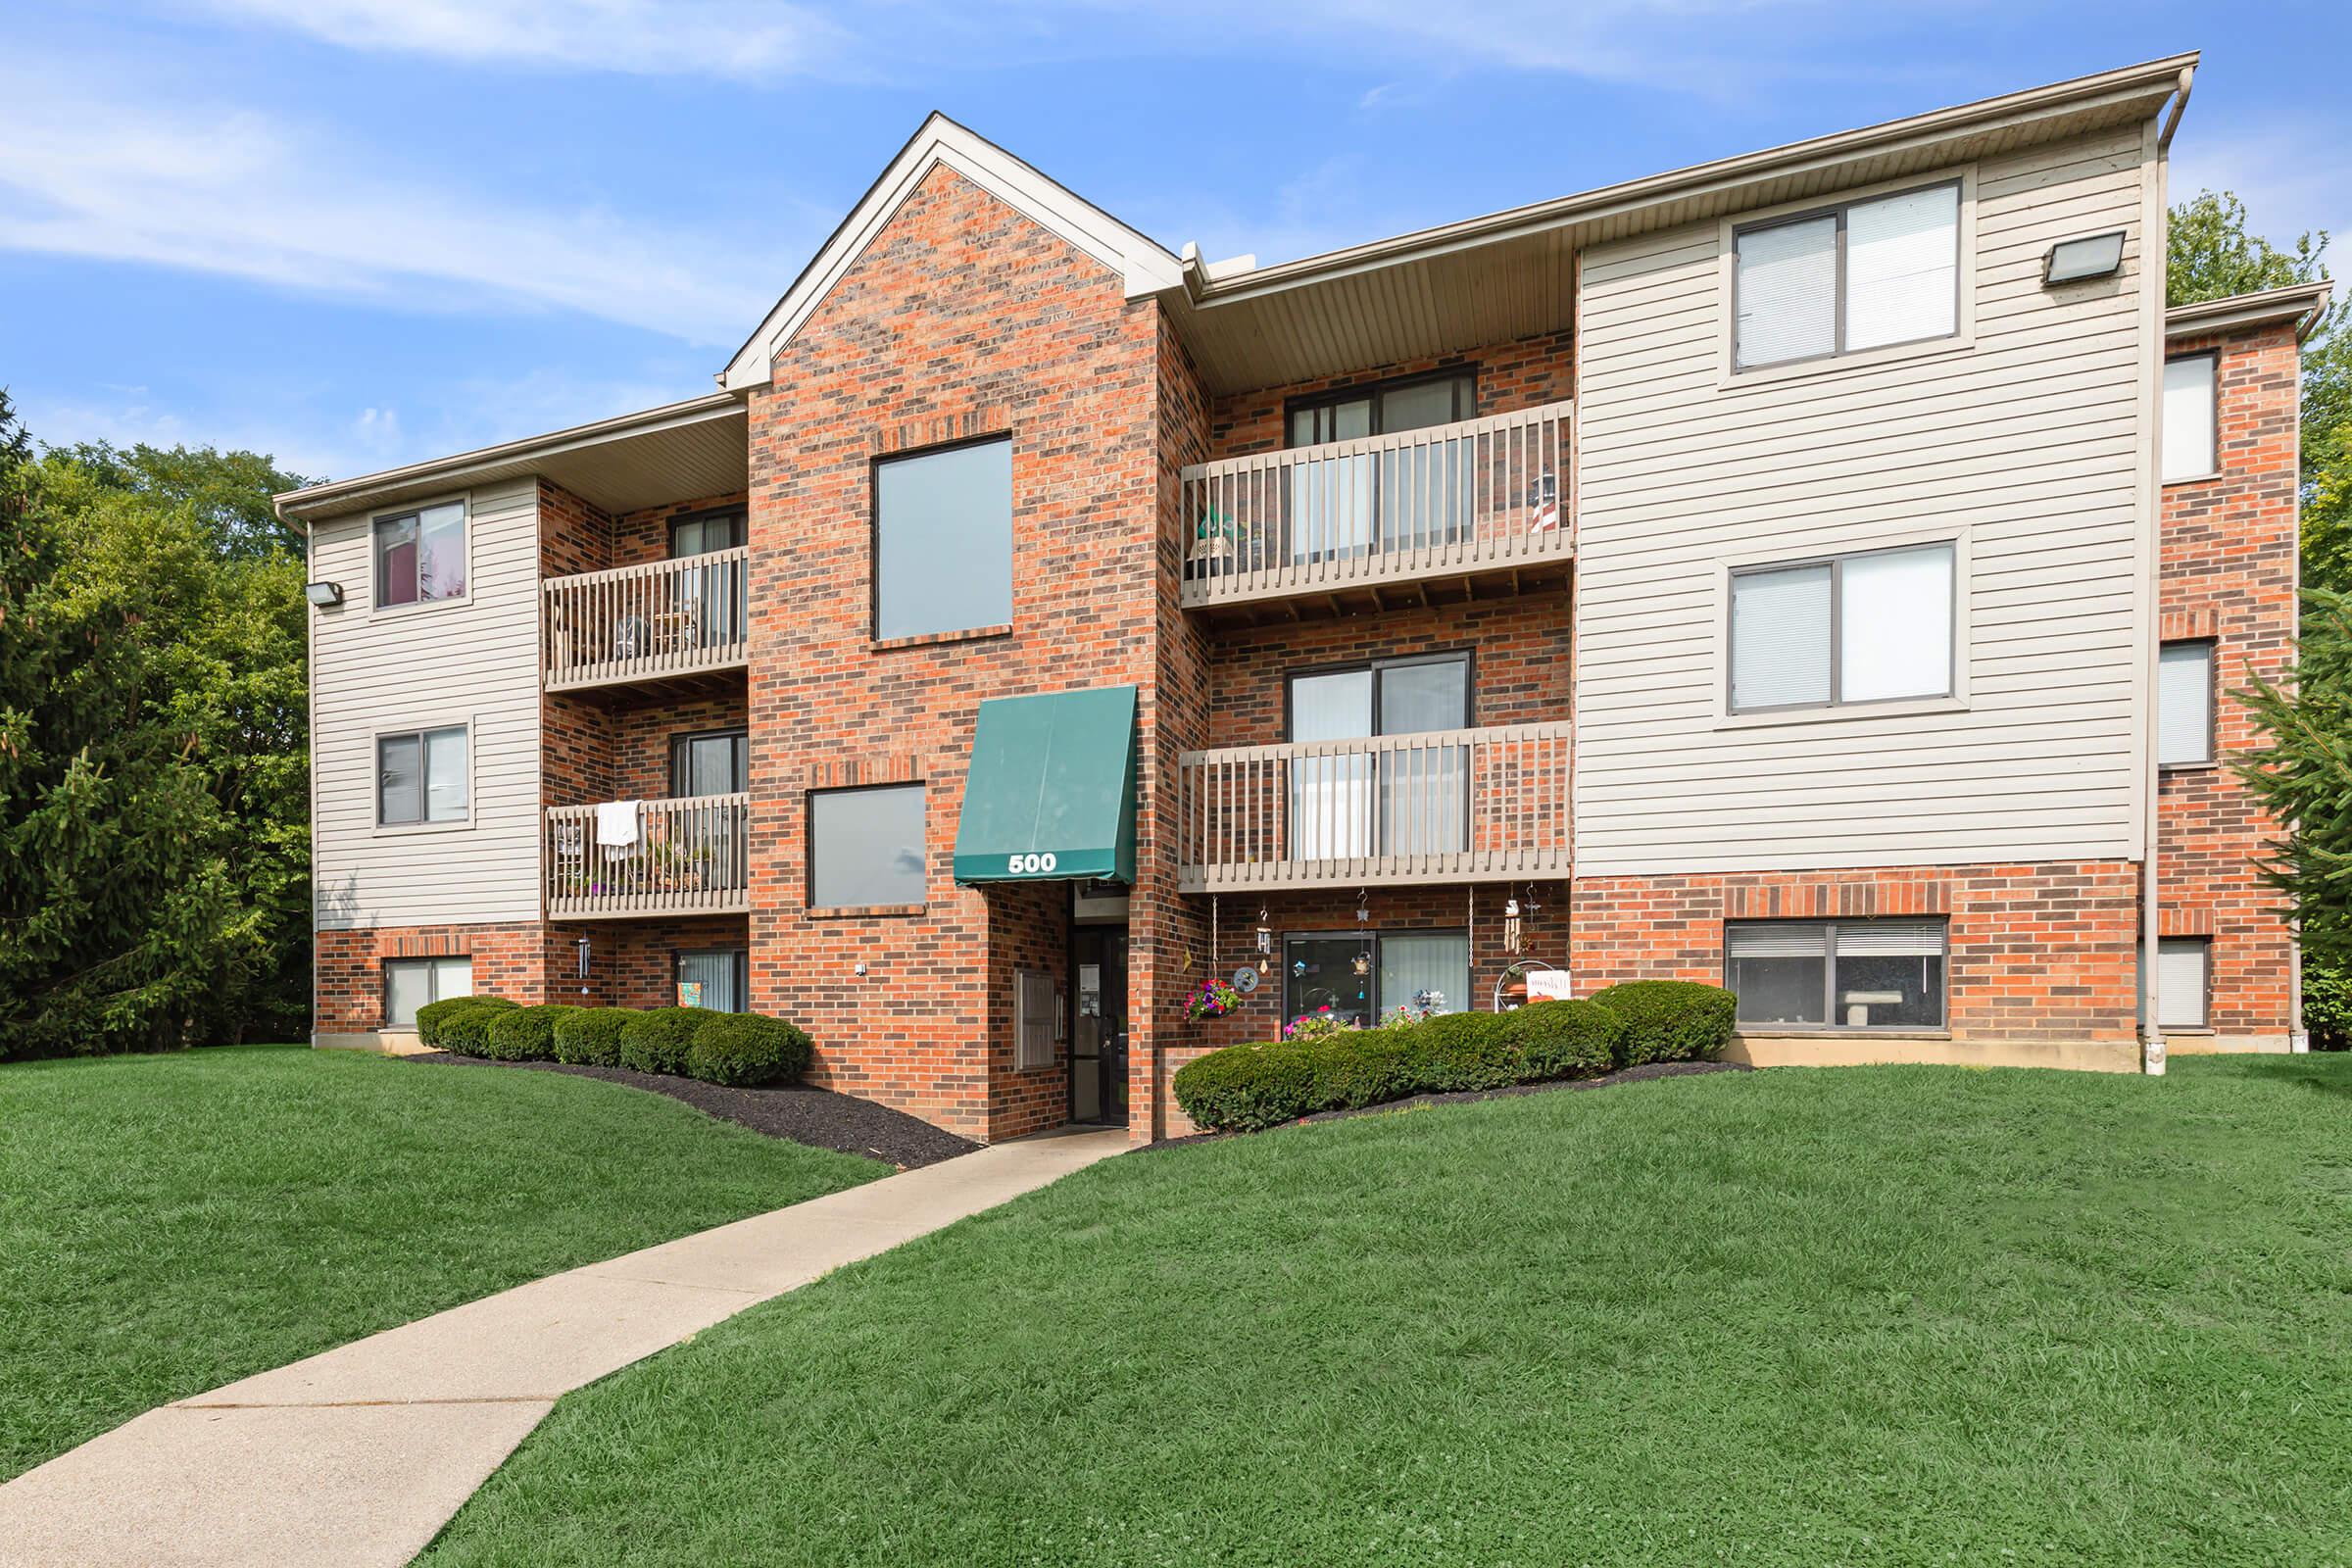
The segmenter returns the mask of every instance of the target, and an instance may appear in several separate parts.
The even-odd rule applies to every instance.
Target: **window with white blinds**
[[[1951,695],[1954,688],[1954,546],[1941,544],[1735,571],[1731,583],[1730,707],[1736,712]]]
[[[2204,938],[2160,938],[2158,952],[2158,1010],[2161,1027],[2198,1029],[2209,1027],[2210,943]]]
[[[381,966],[384,985],[384,1028],[398,1030],[415,1029],[416,1009],[431,1003],[472,995],[472,964],[468,956],[386,959]]]
[[[1946,929],[1943,920],[1862,919],[1830,921],[1734,921],[1726,925],[1726,984],[1738,997],[1738,1018],[1744,1025],[1824,1028],[1942,1028],[1944,1018]]]
[[[2160,650],[2157,703],[2158,763],[2168,765],[2204,763],[2213,760],[2213,644],[2202,641],[2167,643]]]
[[[2217,469],[2216,354],[2201,354],[2167,360],[2163,375],[2161,479],[2167,482],[2209,475]]]
[[[1948,182],[1736,231],[1735,366],[1749,368],[1948,336],[1958,331],[1959,269],[1959,185]]]

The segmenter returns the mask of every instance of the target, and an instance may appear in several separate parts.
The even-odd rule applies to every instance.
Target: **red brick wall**
[[[1224,396],[1215,400],[1210,413],[1207,460],[1277,450],[1287,445],[1285,408],[1290,399],[1441,369],[1474,367],[1479,416],[1540,407],[1573,396],[1573,336],[1565,329],[1448,355],[1396,363],[1283,386]]]
[[[1575,885],[1571,925],[1577,994],[1586,995],[1620,981],[1668,978],[1723,983],[1723,923],[1726,919],[1944,915],[1948,917],[1947,1022],[1955,1040],[2033,1042],[2132,1041],[2135,1037],[2137,871],[2127,862],[1582,878]]]
[[[682,514],[746,505],[746,494],[735,492],[669,504],[621,514],[611,521],[611,564],[616,566],[669,559],[669,526],[671,519]]]
[[[316,933],[315,954],[318,993],[317,1033],[323,1034],[369,1033],[383,1028],[383,958],[469,956],[475,992],[530,1004],[566,998],[549,995],[550,976],[569,975],[568,963],[558,969],[559,950],[567,950],[567,938],[535,922],[521,925],[466,925],[388,927],[355,930],[323,930]]]
[[[803,1020],[817,1040],[817,1078],[970,1134],[1000,1139],[1061,1120],[1062,1106],[995,1081],[1012,1052],[1009,989],[996,983],[1018,955],[1046,952],[1062,921],[1033,889],[984,893],[954,887],[950,863],[977,705],[983,697],[1129,683],[1141,688],[1143,880],[1159,876],[1149,803],[1157,788],[1155,579],[1168,574],[1154,536],[1157,307],[1126,300],[1115,275],[947,169],[932,171],[790,343],[751,406],[754,1004]],[[998,430],[1013,436],[1014,623],[998,636],[878,648],[870,638],[870,464],[877,455]],[[805,795],[819,779],[915,777],[926,782],[929,888],[920,912],[825,918],[806,909]],[[1134,932],[1139,951],[1155,937],[1147,915]]]
[[[2219,477],[2164,487],[2160,634],[2166,641],[2201,637],[2215,642],[2216,751],[2223,760],[2262,744],[2245,709],[2227,695],[2259,675],[2278,680],[2290,665],[2296,612],[2298,350],[2291,328],[2281,323],[2227,336],[2172,344],[2171,355],[2218,350]],[[2212,938],[2211,1025],[2221,1039],[2278,1044],[2294,1026],[2289,998],[2291,934],[2275,912],[2278,898],[2258,882],[2254,864],[2275,826],[2227,764],[2165,769],[2160,783],[2160,930],[2167,935],[2203,935]]]
[[[640,1007],[674,1005],[674,956],[680,950],[748,949],[748,920],[739,915],[672,919],[586,922],[558,928],[566,946],[584,933],[592,942],[591,980],[594,1001],[599,1004]],[[564,986],[576,991],[579,982],[567,978],[574,972],[569,966],[563,970]]]

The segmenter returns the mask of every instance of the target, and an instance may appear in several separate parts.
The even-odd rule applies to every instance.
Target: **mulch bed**
[[[423,1063],[475,1065],[548,1071],[601,1079],[666,1096],[762,1134],[810,1146],[876,1158],[905,1169],[934,1164],[977,1150],[982,1146],[942,1130],[914,1116],[855,1097],[799,1085],[729,1087],[628,1069],[539,1061],[508,1062],[433,1051],[401,1058]]]
[[[1718,1061],[1648,1062],[1595,1078],[1516,1085],[1491,1090],[1426,1094],[1369,1105],[1317,1112],[1280,1126],[1287,1126],[1396,1112],[1424,1106],[1465,1103],[1554,1092],[1593,1090],[1641,1081],[1720,1072],[1753,1071],[1749,1064]],[[1158,1149],[1250,1136],[1254,1133],[1239,1132],[1206,1132],[1155,1141],[1145,1149]]]

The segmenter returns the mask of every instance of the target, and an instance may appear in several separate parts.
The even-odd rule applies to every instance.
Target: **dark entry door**
[[[1127,990],[1128,930],[1125,926],[1078,928],[1073,939],[1076,983],[1072,990],[1074,1011],[1070,1064],[1071,1120],[1124,1125],[1127,1119],[1128,1057]]]

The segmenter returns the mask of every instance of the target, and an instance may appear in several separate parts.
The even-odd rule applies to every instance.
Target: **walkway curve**
[[[0,1486],[0,1563],[85,1568],[331,1564],[346,1568],[408,1563],[565,1394],[835,1269],[1026,1194],[1127,1147],[1124,1129],[1070,1130],[1000,1145],[518,1287],[157,1409]]]

